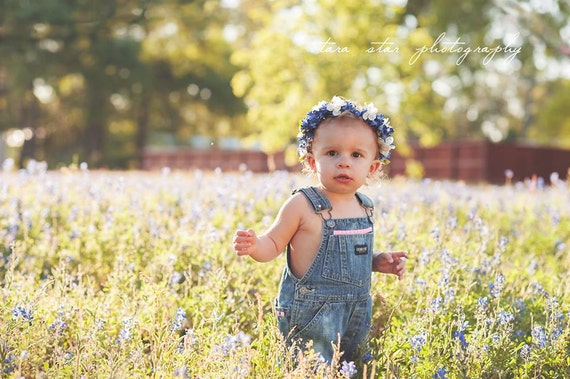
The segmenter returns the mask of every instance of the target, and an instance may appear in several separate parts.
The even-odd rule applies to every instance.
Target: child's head
[[[336,119],[340,120],[347,119],[359,120],[363,125],[368,125],[373,133],[370,133],[371,138],[375,139],[375,146],[377,147],[375,159],[379,159],[382,164],[388,164],[391,150],[395,148],[392,135],[394,131],[389,124],[389,120],[379,113],[372,103],[363,107],[351,101],[336,96],[329,102],[322,101],[310,110],[304,119],[300,121],[299,127],[300,131],[297,137],[299,142],[298,150],[300,159],[303,163],[306,171],[314,172],[306,160],[308,154],[312,154],[316,131],[322,125]]]

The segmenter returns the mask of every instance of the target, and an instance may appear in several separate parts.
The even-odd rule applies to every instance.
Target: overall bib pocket
[[[372,261],[372,254],[371,233],[366,234],[348,235],[341,234],[329,236],[323,266],[322,274],[323,278],[360,287],[368,285],[370,281],[370,273]]]

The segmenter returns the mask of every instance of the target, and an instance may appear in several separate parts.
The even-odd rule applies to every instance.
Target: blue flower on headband
[[[391,152],[395,147],[392,135],[394,130],[389,124],[389,119],[378,113],[378,109],[371,103],[362,107],[350,101],[334,95],[330,102],[322,101],[312,108],[307,114],[299,123],[299,131],[297,138],[299,143],[298,148],[300,160],[303,161],[310,149],[310,145],[314,138],[315,131],[324,119],[329,118],[337,117],[347,112],[360,119],[372,127],[378,137],[379,148],[379,159],[385,164],[389,163]]]

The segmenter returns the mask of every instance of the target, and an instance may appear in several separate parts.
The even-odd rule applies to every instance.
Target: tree
[[[296,123],[312,104],[335,95],[343,95],[365,101],[372,101],[391,118],[398,139],[432,145],[443,139],[486,138],[496,141],[506,139],[524,140],[529,137],[529,129],[537,127],[534,118],[541,93],[537,88],[550,80],[546,68],[535,65],[542,45],[535,41],[543,26],[549,29],[547,46],[564,46],[559,32],[568,22],[568,4],[561,2],[549,9],[542,9],[536,17],[532,7],[541,7],[538,2],[526,3],[517,11],[515,2],[486,0],[456,3],[450,0],[410,0],[406,2],[354,2],[319,0],[307,2],[281,1],[264,4],[252,0],[241,2],[242,16],[251,30],[233,55],[232,61],[242,69],[234,76],[232,83],[235,93],[244,97],[249,108],[247,117],[252,127],[252,135],[262,140],[267,151],[282,149],[296,134]],[[549,49],[553,54],[550,59],[557,63],[564,62],[563,48]],[[531,28],[524,24],[532,16]]]
[[[214,136],[227,134],[233,118],[238,120],[244,108],[240,100],[234,96],[228,83],[233,73],[229,58],[230,45],[221,37],[227,15],[220,4],[208,1],[163,0],[159,1],[134,0],[97,2],[64,2],[47,0],[40,2],[25,2],[9,1],[2,3],[0,18],[0,50],[3,58],[1,71],[6,72],[0,106],[8,112],[0,120],[0,128],[23,124],[17,109],[24,107],[37,110],[38,115],[33,123],[45,131],[44,148],[51,161],[70,162],[74,155],[94,166],[126,167],[135,164],[153,131],[165,129],[182,137],[204,132]],[[49,98],[39,99],[33,95],[38,86],[51,93]],[[177,36],[160,36],[173,24],[178,25]],[[195,95],[192,85],[200,86]],[[201,54],[187,54],[194,50]],[[171,52],[164,50],[169,45]]]

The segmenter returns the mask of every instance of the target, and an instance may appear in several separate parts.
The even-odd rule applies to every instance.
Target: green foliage
[[[8,1],[0,3],[0,131],[29,128],[36,138],[25,142],[20,164],[29,158],[48,161],[50,167],[67,164],[73,155],[95,167],[130,167],[138,165],[143,148],[151,143],[154,135],[170,134],[177,143],[189,145],[192,137],[244,137],[244,145],[259,146],[270,153],[286,148],[297,134],[297,123],[314,103],[339,94],[363,102],[372,102],[392,119],[399,145],[412,140],[429,146],[446,139],[536,140],[568,147],[569,141],[551,137],[568,134],[567,112],[562,89],[549,100],[553,86],[567,72],[569,7],[566,1],[463,1],[459,5],[450,0],[370,1],[359,2],[320,0],[310,2],[243,0],[237,2],[172,0],[80,1]],[[510,46],[517,53],[468,53],[441,51],[456,42],[456,48],[487,49]],[[436,48],[411,61],[420,49]],[[70,77],[75,83],[70,92]]]
[[[3,173],[0,194],[0,297],[0,367],[3,377],[209,377],[272,378],[343,377],[339,364],[324,366],[309,352],[294,364],[294,351],[286,349],[278,332],[272,306],[285,257],[263,264],[231,252],[231,241],[236,228],[252,228],[261,232],[270,225],[292,188],[311,183],[307,177],[281,173],[267,175],[184,172],[166,174],[93,172],[85,171],[49,172],[45,174]],[[360,377],[398,377],[431,378],[439,372],[449,378],[478,377],[562,378],[570,375],[567,358],[570,351],[569,261],[570,223],[566,188],[561,187],[532,191],[524,187],[467,186],[459,183],[393,180],[363,188],[376,202],[376,250],[407,250],[410,256],[406,276],[401,283],[392,276],[376,274],[373,279],[373,326],[369,346],[370,362],[357,364]]]

